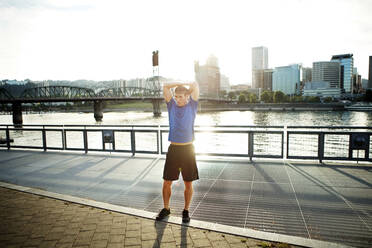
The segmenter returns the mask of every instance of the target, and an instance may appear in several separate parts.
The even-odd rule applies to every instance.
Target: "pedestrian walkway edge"
[[[261,231],[245,228],[234,227],[216,223],[194,220],[192,219],[187,225],[191,227],[197,228],[229,234],[241,236],[268,241],[284,243],[306,247],[329,248],[342,248],[351,247],[341,244],[294,236],[280,234]],[[42,196],[65,201],[116,212],[150,219],[155,220],[156,213],[111,204],[78,197],[66,195],[28,187],[12,184],[0,181],[0,187],[10,189]],[[167,222],[174,224],[183,225],[181,217],[176,217],[172,216],[168,218]]]

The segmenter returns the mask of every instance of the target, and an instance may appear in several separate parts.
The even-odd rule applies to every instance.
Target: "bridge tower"
[[[152,85],[155,92],[155,96],[160,96],[160,86],[159,67],[159,63],[158,50],[154,51],[153,52],[152,58],[153,70],[153,76]],[[161,116],[161,112],[160,105],[162,101],[163,100],[159,100],[155,99],[152,101],[153,107],[153,113],[155,117],[157,117]]]
[[[103,102],[101,101],[94,101],[94,117],[97,122],[98,122],[102,121],[103,115]]]
[[[22,113],[22,103],[17,101],[12,104],[13,120],[13,124],[16,126],[22,126],[23,122]]]

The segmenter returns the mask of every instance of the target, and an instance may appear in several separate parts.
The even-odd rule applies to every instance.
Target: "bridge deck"
[[[194,198],[190,209],[192,219],[242,228],[302,237],[362,247],[372,247],[372,165],[361,166],[340,164],[324,165],[283,161],[258,161],[252,162],[232,159],[204,160],[198,158],[200,178],[194,185]],[[1,150],[0,155],[0,181],[94,200],[151,212],[155,215],[162,207],[161,187],[164,157],[131,157],[116,155],[55,152],[9,151]],[[180,180],[173,184],[171,207],[173,216],[179,216],[183,208],[183,185]]]

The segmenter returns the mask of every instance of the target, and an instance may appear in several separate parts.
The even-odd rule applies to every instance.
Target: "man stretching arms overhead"
[[[198,84],[196,82],[192,83],[173,83],[165,84],[163,88],[164,97],[167,105],[169,120],[169,135],[168,139],[171,143],[169,146],[163,173],[163,186],[162,191],[164,207],[155,219],[162,220],[170,214],[170,208],[169,204],[171,195],[171,188],[173,180],[178,180],[180,172],[182,176],[185,185],[184,198],[184,209],[182,215],[182,221],[186,223],[190,221],[189,212],[189,208],[191,201],[193,192],[192,181],[199,179],[193,143],[194,137],[194,121],[196,116],[198,104],[199,92]],[[170,89],[175,88],[173,97]],[[189,89],[186,88],[185,85],[189,85]]]

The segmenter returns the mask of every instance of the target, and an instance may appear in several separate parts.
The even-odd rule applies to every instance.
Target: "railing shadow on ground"
[[[342,202],[349,206],[350,204],[349,200],[345,198],[342,194],[336,191],[333,187],[334,186],[324,184],[322,181],[316,178],[312,175],[297,167],[288,162],[286,162],[287,165],[295,171],[297,172],[312,182],[317,186],[321,187],[321,189],[325,191],[331,195],[334,196],[334,199],[338,199]],[[352,208],[351,207],[349,213],[355,213],[360,219],[361,217],[359,211],[356,210]],[[328,213],[330,214],[334,213],[337,209],[333,209]],[[322,198],[320,197],[316,199],[320,200]],[[329,199],[324,199],[325,201],[329,201]],[[367,228],[369,229],[368,225]]]
[[[358,177],[344,171],[343,171],[339,168],[332,167],[328,167],[326,168],[330,168],[335,171],[338,172],[338,173],[343,175],[360,183],[370,188],[372,188],[372,184]]]

